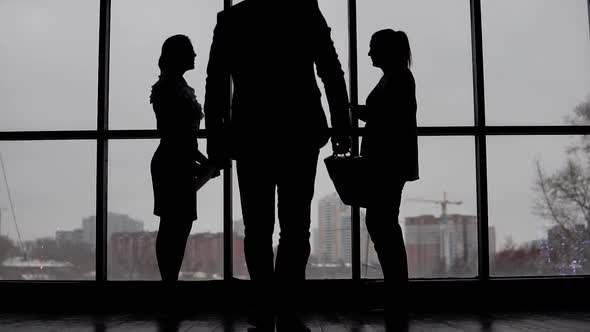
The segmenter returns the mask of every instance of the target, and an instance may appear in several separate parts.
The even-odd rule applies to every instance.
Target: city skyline
[[[477,247],[477,216],[451,213],[443,215],[416,215],[400,220],[407,250],[410,278],[473,277],[477,275],[478,256]],[[91,278],[94,270],[94,239],[88,239],[88,234],[94,231],[94,216],[87,216],[80,222],[81,227],[67,231],[56,231],[54,238],[47,237],[24,242],[25,256],[5,257],[2,263],[0,277],[16,278],[20,270],[23,278],[49,280]],[[532,263],[521,272],[527,274],[545,274],[557,271],[561,274],[575,274],[585,268],[587,245],[590,238],[590,229],[581,223],[575,230],[575,238],[558,226],[551,227],[542,237],[519,246],[509,245],[505,248],[496,248],[494,226],[489,227],[490,242],[489,247],[491,270],[492,275],[512,275],[519,272],[518,261],[512,261],[519,251],[537,263]],[[319,229],[312,229],[314,248],[308,264],[307,272],[310,278],[349,278],[351,269],[351,248],[350,207],[342,203],[336,192],[320,199],[320,206],[316,212],[320,217]],[[155,255],[155,243],[156,231],[144,230],[142,221],[132,219],[125,215],[110,213],[111,230],[108,237],[109,267],[109,280],[159,280]],[[180,277],[184,280],[205,280],[222,278],[223,243],[223,233],[200,232],[190,236]],[[378,259],[368,239],[364,222],[361,220],[361,271],[364,278],[382,278]],[[234,220],[233,254],[234,275],[239,278],[248,278],[243,252],[243,226],[241,220]],[[565,250],[562,243],[566,237],[568,242],[574,241],[574,247]],[[581,265],[568,265],[569,257],[574,257]],[[549,254],[556,263],[542,263]]]

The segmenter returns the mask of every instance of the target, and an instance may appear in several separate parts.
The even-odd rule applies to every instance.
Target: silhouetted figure
[[[319,9],[317,0],[278,1],[264,0],[245,0],[219,14],[211,48],[206,89],[205,108],[206,127],[210,132],[207,148],[209,159],[219,165],[228,165],[230,158],[235,159],[245,228],[245,257],[251,279],[259,286],[269,285],[275,279],[288,285],[272,297],[277,299],[292,300],[285,292],[297,288],[299,282],[305,280],[305,270],[310,251],[310,213],[319,151],[329,140],[328,127],[314,71],[314,64],[324,85],[330,108],[332,127],[345,134],[349,128],[348,98],[343,72],[330,35],[330,29]],[[272,235],[275,221],[275,206],[278,202],[280,237],[275,265],[273,261]],[[350,138],[343,134],[332,136],[332,146],[335,152],[343,153],[350,150]],[[229,105],[229,80],[233,83],[233,96],[230,114]],[[258,299],[264,301],[262,289]],[[275,204],[275,191],[279,201]]]
[[[407,288],[408,275],[407,258],[401,228],[398,222],[399,211],[403,187],[406,181],[413,181],[419,179],[416,112],[415,81],[409,68],[411,64],[411,53],[408,38],[404,32],[387,29],[374,33],[370,42],[370,50],[368,54],[371,58],[374,66],[383,70],[383,76],[367,98],[366,105],[352,106],[351,109],[361,120],[366,122],[366,133],[362,140],[361,154],[367,161],[369,169],[367,176],[371,188],[366,213],[366,226],[375,247],[382,269],[387,290],[386,301],[395,301],[402,307]],[[395,302],[385,303],[389,306]]]
[[[189,38],[183,35],[174,35],[164,42],[158,65],[161,71],[158,81],[153,85],[150,98],[157,121],[157,130],[161,138],[160,143],[151,161],[151,170],[154,198],[154,214],[161,218],[156,243],[156,252],[159,269],[163,281],[168,282],[177,281],[185,250],[186,243],[192,226],[192,222],[197,219],[195,177],[207,167],[209,161],[198,149],[196,135],[203,115],[201,107],[196,99],[194,91],[183,78],[184,72],[194,69],[195,52]]]

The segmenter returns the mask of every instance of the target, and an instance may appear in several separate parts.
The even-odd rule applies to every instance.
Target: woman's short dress
[[[196,135],[202,115],[201,106],[197,101],[193,89],[189,87],[182,77],[168,77],[161,75],[159,80],[152,88],[152,93],[150,98],[157,120],[157,128],[161,138],[160,144],[154,154],[151,163],[151,172],[154,202],[153,214],[162,217],[195,221],[197,217],[197,201],[195,183],[195,179],[197,167],[196,158],[198,151]]]

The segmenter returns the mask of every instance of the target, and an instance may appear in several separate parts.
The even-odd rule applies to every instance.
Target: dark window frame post
[[[472,57],[474,100],[474,116],[476,132],[475,139],[476,174],[478,238],[478,279],[485,282],[489,279],[489,251],[488,222],[488,203],[487,180],[487,157],[486,134],[485,109],[484,81],[483,58],[481,7],[481,0],[470,0],[471,25]]]
[[[97,129],[96,192],[96,280],[100,283],[107,281],[107,252],[107,238],[108,208],[107,204],[108,192],[108,139],[107,135],[108,131],[109,95],[109,70],[110,36],[111,0],[100,0],[99,33],[98,76],[97,124]]]
[[[229,281],[233,279],[233,208],[232,210],[233,202],[233,180],[232,163],[227,168],[223,170],[223,281]],[[224,9],[229,9],[232,5],[232,0],[224,0]],[[230,93],[228,95],[230,99],[226,102],[231,105],[231,83],[225,88],[229,90]],[[230,114],[227,115],[229,121]]]
[[[348,23],[349,41],[348,45],[349,51],[349,98],[352,105],[358,105],[358,61],[357,46],[358,42],[357,33],[357,5],[356,0],[348,0]],[[352,279],[356,281],[361,280],[361,268],[360,229],[360,207],[356,206],[351,206],[351,228],[352,246],[351,251]],[[357,156],[359,153],[358,143],[360,137],[356,134],[358,127],[358,120],[354,114],[351,118],[353,131],[352,138],[352,155]]]

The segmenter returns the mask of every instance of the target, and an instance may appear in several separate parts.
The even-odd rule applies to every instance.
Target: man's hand
[[[351,140],[350,136],[342,135],[335,135],[331,137],[332,143],[333,154],[340,155],[349,153],[351,148]]]

